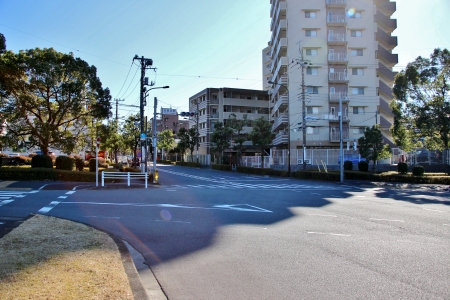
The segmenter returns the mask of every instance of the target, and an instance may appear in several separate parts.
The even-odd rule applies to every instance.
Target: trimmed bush
[[[369,166],[368,162],[366,161],[360,161],[358,164],[358,170],[364,172],[368,172]]]
[[[419,165],[415,165],[417,166],[414,166],[412,172],[414,176],[423,176],[425,171],[423,166]]]
[[[31,167],[34,168],[53,168],[53,164],[52,159],[50,156],[44,155],[37,155],[33,157],[31,161]]]
[[[70,157],[66,156],[58,156],[55,161],[55,167],[56,169],[65,170],[69,170],[69,171],[73,170],[74,166],[74,159]]]
[[[77,171],[83,171],[84,165],[85,167],[84,163],[84,159],[80,157],[75,157],[74,162],[75,162],[75,166]]]
[[[202,166],[198,163],[194,162],[183,162],[179,161],[174,164],[178,166],[197,167],[199,168]]]
[[[353,170],[353,162],[351,161],[348,160],[344,161],[344,170],[348,170],[349,171]]]
[[[408,166],[407,163],[403,162],[399,162],[397,166],[397,169],[398,173],[403,174],[407,174],[408,170]]]
[[[96,160],[95,158],[91,158],[89,161],[89,171],[91,172],[95,172],[96,170]],[[98,167],[101,168],[108,168],[109,166],[104,158],[99,158],[98,161]]]
[[[232,169],[231,165],[217,164],[212,164],[212,169],[215,170],[231,171]]]

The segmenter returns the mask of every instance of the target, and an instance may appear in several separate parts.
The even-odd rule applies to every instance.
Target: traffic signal
[[[185,117],[192,117],[196,114],[193,112],[182,112],[181,111],[180,116]]]

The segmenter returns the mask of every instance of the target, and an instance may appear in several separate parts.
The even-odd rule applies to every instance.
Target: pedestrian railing
[[[148,177],[149,179],[148,173],[130,172],[102,172],[101,185],[103,188],[104,184],[104,180],[107,179],[127,179],[127,185],[130,186],[131,180],[132,179],[140,179],[144,178],[145,180],[145,188],[149,187],[148,186]]]

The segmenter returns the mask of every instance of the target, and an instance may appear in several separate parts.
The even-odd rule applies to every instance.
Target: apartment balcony
[[[398,64],[398,54],[393,54],[384,48],[380,45],[378,45],[377,55],[380,56],[382,56],[387,62],[389,64],[393,65]]]
[[[348,62],[348,54],[346,53],[329,53],[328,56],[328,62],[335,64],[347,64]]]
[[[326,0],[326,4],[327,8],[340,8],[344,7],[344,9],[347,3],[347,0]]]
[[[336,72],[332,73],[329,73],[329,75],[328,77],[329,83],[347,83],[349,80],[347,72]]]
[[[274,15],[271,16],[272,19],[270,27],[271,31],[273,31],[276,23],[277,24],[279,22],[280,18],[280,14],[284,13],[284,17],[285,16],[287,7],[286,2],[281,2],[279,3]]]
[[[288,115],[286,114],[284,114],[274,119],[274,122],[272,126],[272,131],[274,131],[287,126],[288,124]]]
[[[341,132],[339,131],[332,131],[334,130],[330,131],[330,135],[329,138],[330,142],[339,142],[341,137]],[[349,132],[348,130],[344,130],[342,133],[342,139],[344,140],[348,140],[349,138]]]
[[[343,33],[331,33],[333,34],[328,34],[328,44],[331,45],[346,45],[348,41],[347,34]]]
[[[211,119],[219,119],[219,114],[211,114],[209,115]]]
[[[288,84],[288,79],[286,75],[278,77],[276,73],[272,78],[272,80],[270,81],[275,82],[280,84],[273,84],[272,86],[273,90],[272,89],[273,98],[279,92],[280,88],[284,91],[285,87],[280,85],[281,84],[286,85]]]
[[[275,45],[281,34],[283,30],[284,32],[284,33],[282,37],[285,37],[285,33],[287,29],[287,20],[280,20],[276,29],[272,34],[271,41],[270,40],[271,45]]]
[[[380,107],[385,113],[391,117],[395,117],[394,116],[392,109],[386,101],[380,98]]]
[[[277,60],[275,60],[271,67],[271,73],[275,75],[279,73],[280,69],[283,67],[287,67],[288,65],[288,58],[286,57],[281,57]]]
[[[397,21],[396,19],[392,19],[384,14],[380,11],[378,10],[376,14],[375,15],[375,20],[377,24],[383,28],[385,28],[390,32],[394,31],[397,27]]]
[[[344,26],[347,24],[346,15],[342,14],[329,14],[327,17],[327,25],[332,26]]]
[[[278,133],[273,140],[272,143],[274,146],[283,144],[287,144],[288,142],[289,136],[287,132],[283,131],[283,132]]]
[[[323,119],[327,120],[331,122],[339,122],[339,117],[338,113],[329,113],[331,114],[327,114],[323,115]],[[348,113],[345,113],[344,112],[342,121],[345,122],[349,122],[349,120]]]
[[[392,71],[387,67],[384,65],[380,63],[379,64],[378,72],[383,75],[388,79],[391,81],[394,81],[395,77],[395,75],[398,73]]]
[[[339,103],[340,99],[342,99],[342,103],[347,103],[349,100],[348,96],[348,92],[337,92],[333,93],[329,93],[329,102],[332,103]]]
[[[281,108],[284,108],[288,106],[289,104],[289,99],[287,95],[280,95],[274,105],[272,109],[272,115]]]
[[[374,3],[377,7],[390,14],[391,16],[396,10],[396,2],[390,2],[390,0],[375,0]]]
[[[376,33],[377,40],[382,43],[389,47],[386,48],[392,49],[395,48],[398,44],[398,40],[396,36],[392,36],[381,29],[379,28],[377,32]]]
[[[382,81],[380,79],[379,84],[379,91],[383,92],[387,97],[391,98],[393,97],[393,93],[391,88]]]
[[[277,44],[273,49],[273,50],[270,54],[271,58],[274,59],[278,57],[280,53],[281,50],[286,50],[287,48],[287,38],[282,38],[278,40]]]

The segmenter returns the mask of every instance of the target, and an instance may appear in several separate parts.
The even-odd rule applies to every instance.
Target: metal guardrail
[[[148,186],[148,173],[128,172],[102,172],[101,185],[103,188],[104,184],[104,179],[127,179],[127,183],[129,187],[131,179],[141,178],[145,178],[145,188],[149,187]]]

